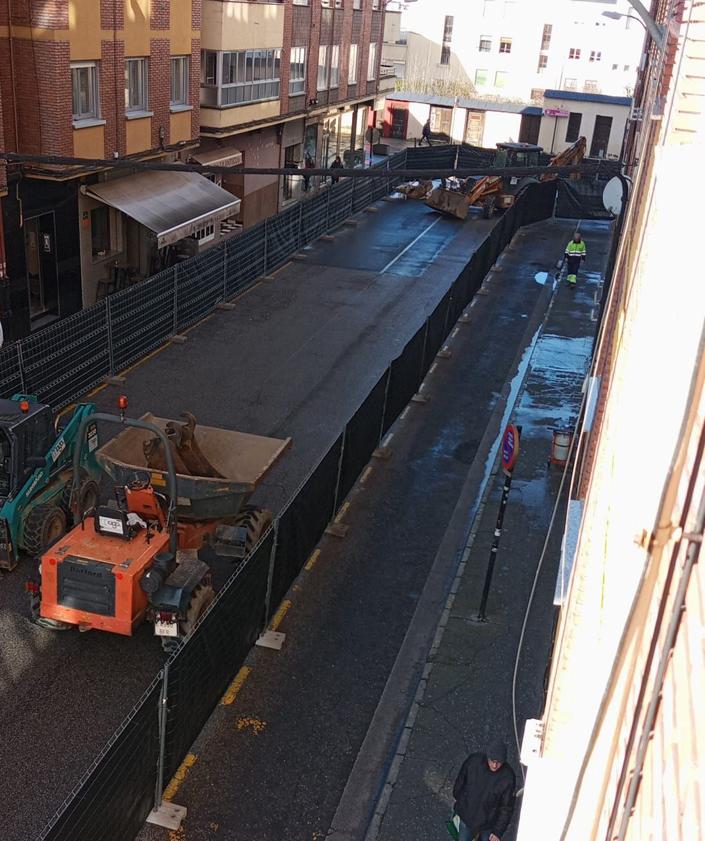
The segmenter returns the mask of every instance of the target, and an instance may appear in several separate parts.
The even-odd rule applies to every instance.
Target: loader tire
[[[235,525],[240,526],[244,526],[247,530],[247,536],[245,544],[245,552],[247,557],[250,554],[272,522],[273,516],[270,511],[255,506],[245,505],[236,519]]]
[[[192,632],[201,616],[216,596],[211,584],[199,584],[193,591],[187,610],[185,619],[179,623],[179,637],[162,637],[162,648],[169,656],[180,648],[185,638]]]
[[[31,511],[25,523],[23,537],[23,544],[25,552],[34,558],[38,558],[51,546],[65,535],[67,524],[66,515],[63,509],[57,505],[46,504],[37,506]]]
[[[493,215],[495,208],[495,201],[494,197],[489,197],[483,204],[483,218],[487,219],[491,219]]]
[[[99,488],[97,482],[87,477],[83,470],[81,474],[79,489],[79,512],[81,516],[88,511],[95,508],[99,501]],[[74,520],[70,504],[71,498],[72,482],[70,479],[64,487],[61,498],[61,506],[66,514],[68,522],[75,524],[80,520]]]

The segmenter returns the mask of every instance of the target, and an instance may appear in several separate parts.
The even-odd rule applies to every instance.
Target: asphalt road
[[[438,301],[493,223],[479,219],[464,225],[437,216],[420,203],[378,203],[379,213],[361,213],[357,228],[342,228],[334,242],[321,242],[306,251],[307,261],[286,266],[271,284],[260,284],[239,300],[236,309],[215,314],[191,330],[186,344],[169,346],[130,372],[121,391],[128,395],[133,417],[147,411],[176,418],[182,410],[194,411],[201,423],[274,436],[292,436],[295,445],[258,490],[256,500],[278,511],[327,448],[381,374]],[[0,581],[0,696],[3,708],[0,772],[3,782],[0,822],[4,841],[25,841],[36,836],[141,694],[163,661],[160,645],[145,626],[132,640],[98,633],[51,632],[31,625],[22,588],[28,567],[26,563]],[[110,387],[92,397],[101,409],[113,410],[118,390]]]

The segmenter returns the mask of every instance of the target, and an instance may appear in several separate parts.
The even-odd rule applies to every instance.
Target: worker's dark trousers
[[[566,281],[571,284],[576,284],[578,271],[581,263],[581,256],[569,256],[566,258],[567,262],[567,273]]]

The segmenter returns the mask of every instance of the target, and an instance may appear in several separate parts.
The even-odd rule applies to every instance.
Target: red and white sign
[[[569,112],[563,109],[559,108],[543,108],[543,115],[547,116],[558,117],[569,117]]]

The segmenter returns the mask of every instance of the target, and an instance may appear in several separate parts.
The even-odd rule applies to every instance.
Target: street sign
[[[547,116],[558,117],[569,117],[569,112],[563,109],[559,108],[543,108],[543,115]]]
[[[520,445],[519,443],[520,439],[519,431],[515,424],[509,424],[505,430],[502,441],[502,468],[507,472],[511,472],[518,458]]]

